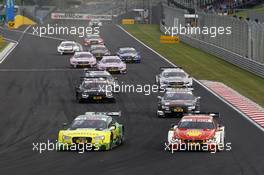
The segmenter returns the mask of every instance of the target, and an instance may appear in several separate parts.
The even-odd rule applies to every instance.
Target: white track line
[[[82,71],[85,69],[79,69],[63,68],[36,68],[34,69],[0,69],[0,72],[59,72],[74,71]]]
[[[2,57],[4,58],[1,58],[0,63],[0,65],[3,61],[4,63],[4,61],[15,48],[17,47],[18,43],[17,41],[6,38],[3,38],[6,40],[10,42],[14,43],[14,44],[10,50]]]
[[[43,38],[51,39],[56,40],[63,41],[67,39],[57,37],[45,36],[41,36],[41,37],[38,35],[32,34],[34,33],[27,32],[27,30],[32,26],[28,26],[24,31],[16,30],[12,29],[14,30],[9,30],[5,28],[1,27],[0,28],[7,31],[12,32],[20,33],[25,34],[31,35],[36,37]],[[18,38],[21,39],[21,38],[22,37]]]
[[[226,104],[231,108],[237,112],[242,116],[248,120],[251,123],[262,131],[264,132],[264,128],[263,128],[253,120],[238,109],[221,97],[214,92],[199,81],[200,80],[194,79],[194,81],[203,87],[212,94]],[[147,48],[164,60],[174,67],[178,67],[176,65],[166,58],[144,43],[138,39],[128,32],[122,27],[119,25],[117,25],[120,29],[134,39]]]

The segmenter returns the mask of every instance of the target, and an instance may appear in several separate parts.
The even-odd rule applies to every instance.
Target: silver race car
[[[156,82],[162,89],[171,88],[192,88],[193,84],[193,80],[182,68],[178,67],[163,67],[159,69],[161,69],[161,73],[160,74],[156,76]]]

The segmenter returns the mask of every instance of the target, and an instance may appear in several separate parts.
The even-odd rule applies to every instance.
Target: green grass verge
[[[7,43],[5,42],[0,42],[0,52],[2,52],[2,51],[7,45]]]
[[[264,6],[262,5],[258,6],[256,6],[250,9],[246,10],[240,11],[232,15],[235,15],[239,17],[247,18],[248,17],[248,13],[252,11],[259,13],[264,13]]]
[[[189,73],[197,79],[202,80],[210,80],[222,82],[247,97],[264,107],[264,79],[253,74],[218,58],[214,56],[197,49],[189,46],[183,43],[175,44],[160,44],[159,40],[161,33],[158,25],[125,25],[124,28],[133,35],[152,48],[158,52],[177,65],[183,67],[183,69]]]

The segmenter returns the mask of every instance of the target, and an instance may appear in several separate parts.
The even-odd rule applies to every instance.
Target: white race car
[[[73,53],[83,51],[83,50],[82,46],[78,43],[73,41],[62,41],[58,47],[57,48],[58,53],[60,53],[62,55],[66,53]]]
[[[193,84],[193,80],[182,68],[176,67],[171,67],[165,68],[159,68],[161,69],[161,73],[160,74],[156,76],[156,82],[162,89],[171,88],[192,88]]]
[[[91,21],[90,19],[89,26],[94,27],[101,27],[102,26],[102,22],[100,20],[96,19],[92,19]]]

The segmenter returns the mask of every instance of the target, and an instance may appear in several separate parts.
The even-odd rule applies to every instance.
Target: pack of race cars
[[[209,151],[216,148],[221,151],[220,147],[224,145],[225,137],[225,127],[220,124],[218,119],[220,115],[216,113],[204,113],[200,112],[200,97],[195,96],[193,92],[193,78],[188,75],[181,67],[162,67],[159,74],[156,77],[156,83],[163,92],[158,98],[156,115],[160,118],[171,117],[182,117],[177,125],[173,125],[168,132],[166,147],[176,150],[181,150],[181,145],[185,144],[198,145],[202,146],[207,145]],[[63,54],[73,54],[70,59],[70,64],[72,68],[84,68],[81,76],[79,85],[76,86],[76,99],[78,103],[88,102],[97,102],[101,101],[114,103],[116,100],[116,95],[113,91],[114,85],[118,85],[118,80],[112,74],[114,73],[127,74],[127,63],[141,63],[141,56],[135,48],[129,47],[119,48],[117,52],[113,55],[106,46],[103,39],[98,35],[89,35],[84,40],[83,46],[77,42],[71,41],[63,41],[57,48],[58,53]],[[124,126],[116,121],[115,117],[121,115],[121,112],[87,112],[86,114],[76,117],[70,126],[60,131],[58,141],[61,149],[63,150],[74,144],[80,144],[89,145],[96,150],[108,150],[120,145],[124,142]]]

